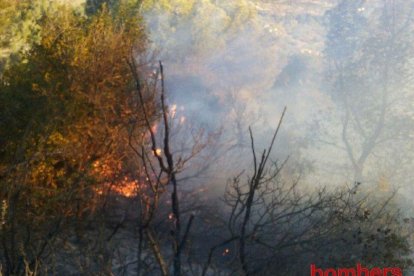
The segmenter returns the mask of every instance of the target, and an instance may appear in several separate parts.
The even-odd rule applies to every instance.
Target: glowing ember
[[[158,156],[160,156],[162,152],[163,151],[159,148],[158,147],[155,151],[155,155]]]
[[[177,109],[177,105],[175,104],[171,106],[171,117],[174,118],[176,114]]]
[[[183,124],[185,122],[186,118],[185,116],[181,116],[180,119],[180,124]]]
[[[154,124],[151,128],[151,130],[153,133],[157,133],[158,128],[158,124]]]
[[[231,251],[227,248],[223,251],[222,255],[225,256],[229,254],[230,252]]]
[[[173,212],[172,214],[171,212],[168,216],[169,221],[170,220],[173,220],[174,216]]]

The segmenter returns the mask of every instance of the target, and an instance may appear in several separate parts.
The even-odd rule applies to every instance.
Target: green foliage
[[[254,17],[256,16],[256,9],[253,4],[248,1],[217,1],[203,0],[201,1],[189,0],[159,1],[147,0],[142,2],[142,8],[147,19],[151,39],[155,45],[161,45],[160,50],[165,52],[168,57],[175,57],[179,59],[189,54],[194,53],[206,55],[218,48],[225,47],[229,39],[244,29],[252,26]]]
[[[61,1],[55,1],[39,0],[35,1],[25,0],[21,1],[5,0],[0,0],[0,7],[0,73],[4,67],[12,61],[18,62],[21,56],[28,52],[32,45],[39,42],[41,35],[41,27],[39,24],[41,18],[47,14],[51,14],[53,13],[62,6]],[[83,0],[78,1],[72,1],[70,6],[74,11],[80,15],[82,14],[81,5]]]
[[[39,26],[35,23],[41,16],[47,5],[45,1],[17,1],[1,0],[0,3],[0,49],[0,74],[3,68],[9,61],[10,57],[16,56],[21,52],[27,50],[32,42],[36,41],[39,37]]]

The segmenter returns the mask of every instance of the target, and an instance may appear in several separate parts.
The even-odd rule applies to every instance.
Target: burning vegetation
[[[409,274],[412,268],[413,206],[409,196],[412,191],[414,119],[412,115],[414,43],[414,6],[412,1],[283,1],[239,0],[221,1],[182,0],[166,1],[135,0],[109,1],[23,1],[0,0],[0,275],[307,275],[311,266],[321,270],[342,267],[395,268]]]

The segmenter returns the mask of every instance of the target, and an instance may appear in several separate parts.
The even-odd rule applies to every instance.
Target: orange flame
[[[110,160],[101,161],[97,160],[92,165],[94,175],[104,183],[94,190],[98,195],[102,195],[106,192],[114,192],[125,197],[132,197],[137,195],[139,188],[139,182],[131,177],[125,176],[122,180],[117,180],[115,184],[110,180],[115,178],[117,173],[122,169],[120,162],[114,162]]]

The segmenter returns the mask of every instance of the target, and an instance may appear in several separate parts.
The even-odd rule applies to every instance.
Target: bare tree
[[[244,275],[263,274],[305,273],[311,262],[323,265],[332,264],[336,266],[354,254],[362,260],[374,263],[393,263],[400,253],[406,254],[407,244],[399,244],[393,233],[399,233],[397,217],[390,212],[388,205],[392,196],[384,202],[375,204],[371,202],[367,196],[359,193],[359,185],[355,184],[348,188],[338,188],[331,191],[325,188],[309,191],[299,189],[299,178],[293,178],[282,171],[287,159],[280,163],[271,160],[271,153],[285,113],[284,110],[268,148],[263,151],[258,159],[253,136],[250,129],[251,148],[253,156],[252,175],[244,178],[244,172],[229,181],[225,195],[224,201],[228,207],[227,231],[223,228],[221,229],[229,234],[210,248],[201,275],[208,275],[216,265],[221,266],[216,253],[221,250],[220,256],[232,257],[223,270],[230,269],[235,273]],[[374,249],[370,247],[375,242],[382,248],[391,252],[388,257],[378,256],[369,260],[363,256],[371,256]],[[336,248],[346,246],[346,250],[341,251]],[[397,227],[387,227],[389,222]],[[388,250],[386,244],[393,244]]]
[[[149,151],[146,144],[137,144],[131,135],[129,144],[142,163],[142,169],[145,176],[147,189],[139,188],[138,195],[142,205],[140,223],[138,263],[140,263],[144,233],[147,238],[151,249],[157,261],[163,275],[169,275],[169,270],[165,255],[152,226],[155,214],[158,210],[161,196],[169,191],[167,187],[171,186],[170,192],[171,210],[169,217],[174,226],[170,234],[173,239],[173,275],[182,275],[182,256],[194,218],[194,214],[190,214],[185,223],[183,222],[182,211],[180,204],[180,192],[178,175],[187,165],[193,159],[204,150],[210,142],[210,137],[206,137],[201,129],[193,138],[193,142],[189,150],[173,151],[171,137],[172,128],[171,112],[166,102],[166,97],[164,81],[164,71],[163,64],[159,61],[159,68],[154,75],[153,82],[143,81],[139,75],[139,70],[134,59],[130,59],[129,64],[135,80],[135,86],[139,104],[144,116],[144,124],[147,128]],[[148,113],[145,97],[149,95],[154,95],[153,90],[159,95],[160,120],[155,122],[149,121],[151,117]],[[157,131],[153,128],[156,123]]]
[[[332,139],[324,137],[325,143],[329,140],[329,144],[345,152],[354,174],[353,179],[360,182],[367,179],[367,170],[375,163],[386,163],[388,177],[406,165],[397,159],[406,160],[400,157],[401,146],[406,148],[405,153],[411,152],[412,145],[408,143],[413,122],[405,110],[406,103],[412,98],[412,83],[410,75],[411,70],[407,63],[412,57],[414,51],[409,47],[413,25],[414,5],[405,1],[385,1],[378,3],[378,7],[367,18],[361,12],[366,1],[342,1],[328,13],[330,22],[328,33],[327,46],[325,50],[328,64],[328,76],[332,85],[330,89],[331,98],[340,112],[340,118],[337,142]],[[386,155],[387,162],[377,157],[383,155],[386,150],[390,151]],[[390,156],[396,159],[393,165],[389,160]],[[330,125],[330,135],[335,127]]]

